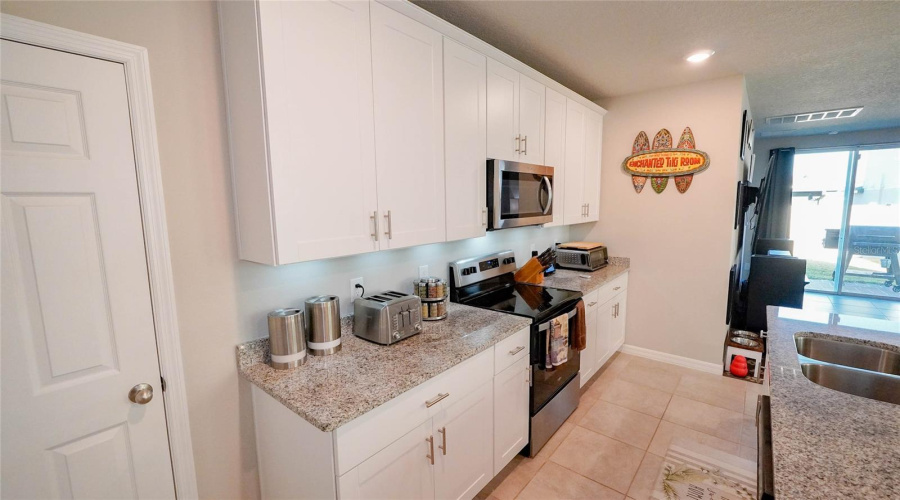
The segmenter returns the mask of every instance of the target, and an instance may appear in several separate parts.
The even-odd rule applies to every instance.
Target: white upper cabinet
[[[375,160],[377,175],[378,206],[381,217],[381,248],[399,248],[442,241],[446,240],[444,163],[443,70],[443,37],[436,31],[379,3],[371,3],[372,29],[372,56],[375,128]]]
[[[448,241],[483,236],[487,227],[486,190],[486,125],[487,103],[486,95],[487,61],[485,56],[444,37],[444,125],[446,205],[446,232]]]
[[[488,139],[487,154],[488,158],[539,164],[544,164],[544,137],[545,87],[512,69],[489,58],[487,72],[487,127]]]
[[[487,70],[487,158],[514,161],[519,159],[518,117],[519,113],[519,93],[518,72],[492,59],[488,59]]]
[[[598,220],[601,154],[602,124],[602,116],[568,98],[566,111],[565,164],[565,201],[564,224],[574,224]]]
[[[544,149],[545,164],[554,168],[553,193],[553,222],[545,225],[545,227],[562,225],[564,220],[565,202],[565,148],[566,126],[566,112],[567,102],[566,97],[547,87],[546,91]]]
[[[274,265],[366,252],[378,249],[371,217],[377,209],[376,203],[369,9],[367,2],[223,2],[219,5],[228,96],[234,184],[239,238],[239,252],[242,259]]]

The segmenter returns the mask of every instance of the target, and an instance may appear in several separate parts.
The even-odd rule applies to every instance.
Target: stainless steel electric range
[[[509,250],[483,256],[459,260],[450,264],[450,300],[462,304],[531,318],[531,343],[530,436],[529,445],[522,451],[529,456],[535,456],[578,405],[580,384],[579,376],[580,354],[569,346],[568,361],[549,370],[544,367],[546,352],[546,332],[552,319],[564,313],[568,314],[571,329],[577,313],[576,305],[582,299],[582,293],[578,292],[515,282],[514,275],[517,268],[514,253]]]

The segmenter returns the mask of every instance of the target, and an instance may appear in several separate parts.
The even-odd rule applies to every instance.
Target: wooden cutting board
[[[559,244],[559,248],[566,249],[591,250],[603,246],[602,243],[592,242],[586,242],[580,241],[578,242],[571,242],[560,245]]]

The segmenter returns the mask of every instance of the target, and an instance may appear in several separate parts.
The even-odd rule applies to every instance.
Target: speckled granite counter
[[[426,323],[422,333],[389,346],[378,345],[352,335],[352,318],[342,319],[342,350],[335,355],[323,357],[309,356],[306,364],[293,370],[277,371],[268,366],[269,352],[267,337],[237,346],[238,367],[241,375],[322,431],[331,431],[488,348],[531,324],[529,319],[512,315],[450,303],[446,320]]]
[[[596,271],[582,271],[563,269],[558,269],[554,274],[545,277],[543,286],[579,291],[583,293],[588,293],[599,288],[619,276],[628,271],[630,267],[630,259],[623,257],[609,257],[609,264],[605,267]]]
[[[860,343],[900,351],[900,334],[835,325],[836,315],[822,322],[802,321],[804,317],[818,321],[823,320],[803,311],[770,307],[768,311],[770,385],[775,489],[777,500],[824,499],[900,499],[900,406],[843,393],[820,386],[807,379],[801,371],[794,340],[794,333],[813,332],[810,336],[839,337],[843,341]]]

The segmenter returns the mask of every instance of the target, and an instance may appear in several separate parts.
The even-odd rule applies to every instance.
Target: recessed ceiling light
[[[693,63],[698,63],[704,61],[714,54],[716,52],[712,50],[704,50],[693,53],[686,57],[686,61]]]

